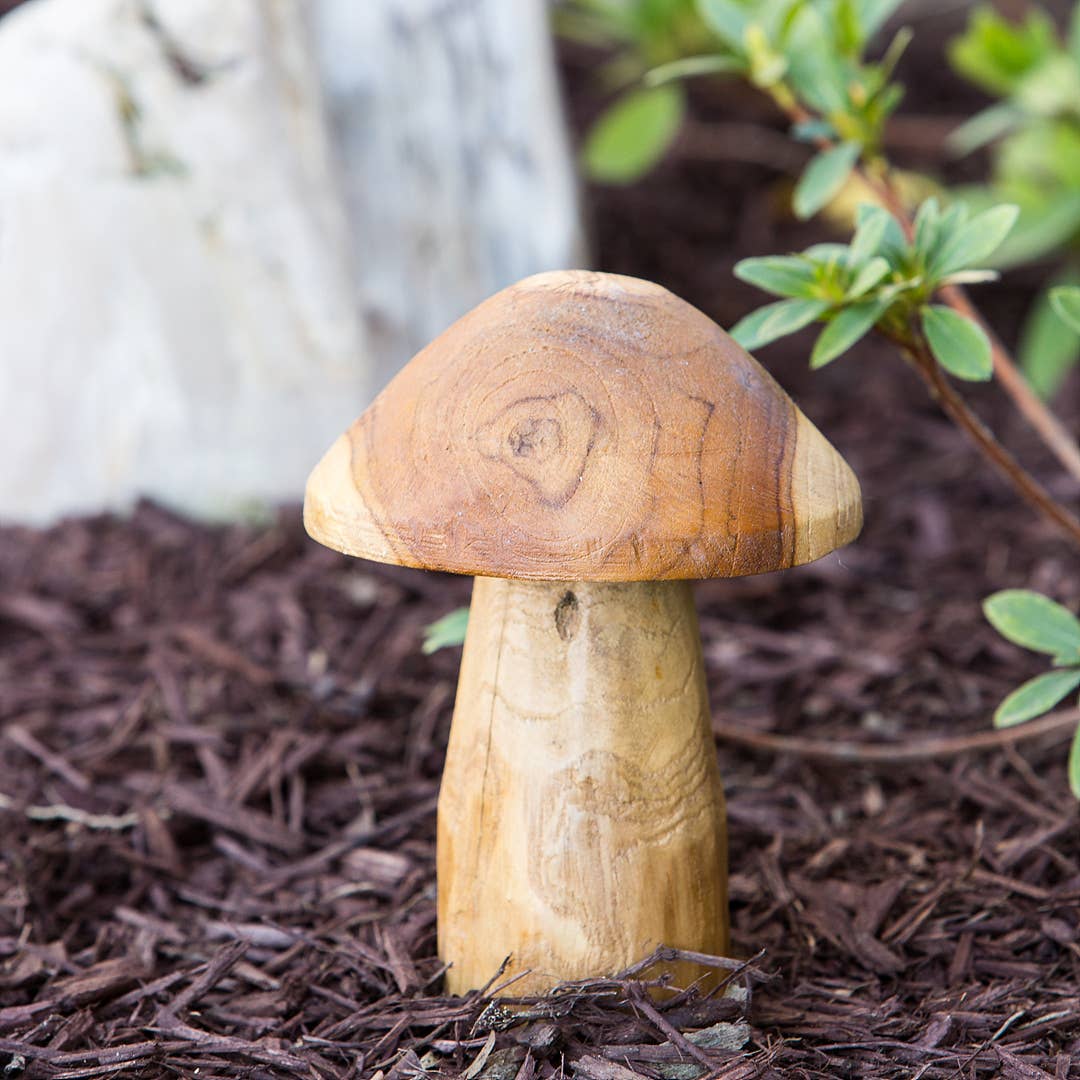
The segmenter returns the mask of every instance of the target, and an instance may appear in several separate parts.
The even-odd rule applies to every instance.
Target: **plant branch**
[[[1048,407],[1032,390],[1010,354],[989,328],[964,291],[957,286],[947,286],[940,291],[941,298],[956,312],[977,323],[987,334],[991,343],[994,371],[1001,386],[1036,433],[1072,477],[1080,481],[1080,445]],[[897,220],[910,241],[914,235],[913,222],[905,204],[897,189],[891,166],[885,158],[879,158],[881,168],[879,173],[861,164],[857,170],[860,176],[877,195],[881,203]],[[780,93],[773,98],[793,124],[804,123],[815,118],[806,108]],[[814,140],[819,149],[828,149],[835,143],[825,136]]]
[[[1067,534],[1076,545],[1080,547],[1080,521],[1068,512],[1046,491],[999,441],[950,384],[924,342],[919,338],[904,341],[898,337],[890,337],[903,351],[927,386],[931,394],[951,420],[963,431],[1000,475],[1033,507]]]
[[[952,285],[941,289],[941,296],[950,307],[982,326],[991,343],[995,374],[1004,389],[1012,398],[1016,406],[1069,473],[1076,479],[1080,479],[1080,447],[1061,422],[1036,395],[998,338],[991,331],[963,290],[958,286]]]
[[[959,286],[951,285],[940,289],[940,296],[949,307],[981,327],[991,343],[991,353],[995,376],[1016,407],[1063,466],[1076,479],[1080,479],[1080,446],[1059,420],[1033,391],[1009,353]],[[899,221],[909,241],[914,237],[914,227],[906,207],[896,188],[887,161],[879,178],[860,166],[860,175],[878,194],[886,208]]]
[[[996,749],[1041,736],[1063,740],[1071,734],[1080,720],[1080,710],[1072,709],[1053,713],[1017,726],[953,737],[935,738],[897,744],[863,743],[831,739],[815,739],[749,730],[737,725],[713,722],[712,731],[719,738],[751,749],[779,753],[788,753],[811,759],[859,763],[910,763],[937,759],[974,751]]]

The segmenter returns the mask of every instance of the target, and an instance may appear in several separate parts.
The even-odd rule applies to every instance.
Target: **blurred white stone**
[[[223,517],[260,501],[297,500],[307,472],[332,438],[357,414],[369,394],[369,367],[356,308],[345,217],[302,7],[293,0],[37,0],[0,21],[0,423],[4,450],[0,476],[0,518],[44,522],[66,513],[125,507],[141,492],[198,514]]]
[[[543,269],[581,264],[576,186],[559,110],[545,0],[34,0],[0,21],[0,491],[0,520],[47,522],[65,514],[124,508],[142,493],[203,516],[232,516],[260,503],[298,500],[309,468],[399,365],[470,306],[513,280]]]
[[[381,386],[402,363],[448,325],[488,295],[526,275],[543,270],[581,266],[584,258],[575,172],[569,155],[556,79],[546,0],[313,0],[314,29],[331,120],[342,159],[362,305],[376,358],[376,382]]]

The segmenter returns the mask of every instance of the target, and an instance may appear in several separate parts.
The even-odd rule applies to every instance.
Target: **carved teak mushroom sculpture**
[[[555,272],[529,278],[489,298],[419,353],[327,453],[307,482],[304,523],[314,539],[345,553],[394,564],[476,575],[438,814],[438,942],[451,993],[484,985],[510,954],[507,976],[529,970],[513,992],[537,992],[562,979],[608,974],[630,964],[659,944],[719,954],[728,946],[724,799],[713,745],[697,621],[688,579],[748,575],[810,562],[855,538],[862,524],[859,486],[849,467],[759,364],[703,314],[659,286],[631,278],[584,272]]]

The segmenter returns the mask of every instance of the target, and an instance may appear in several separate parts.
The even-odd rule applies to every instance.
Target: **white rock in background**
[[[229,516],[257,502],[297,500],[311,464],[407,357],[479,300],[522,276],[544,269],[580,265],[582,248],[575,181],[562,125],[544,0],[34,0],[0,22],[0,432],[0,520],[47,522],[65,514],[124,508],[142,493],[200,515]]]
[[[0,439],[0,518],[44,522],[66,513],[124,507],[142,492],[199,515],[224,516],[257,501],[298,499],[307,472],[329,442],[358,412],[370,394],[370,367],[357,314],[346,222],[302,5],[289,0],[37,0],[0,21]]]
[[[314,28],[327,101],[344,169],[344,187],[351,221],[360,295],[375,358],[379,385],[428,340],[485,297],[517,279],[540,270],[580,266],[584,257],[574,170],[569,155],[556,82],[546,0],[313,0]]]

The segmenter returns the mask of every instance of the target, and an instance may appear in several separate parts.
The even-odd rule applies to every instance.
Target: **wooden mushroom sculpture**
[[[724,803],[710,721],[697,621],[688,579],[756,574],[809,562],[854,539],[862,525],[859,485],[845,462],[757,362],[702,313],[657,285],[626,277],[576,271],[538,274],[496,294],[453,325],[412,360],[316,466],[307,485],[304,523],[314,539],[348,554],[401,565],[476,575],[438,814],[438,942],[452,993],[484,985],[508,955],[516,994],[545,990],[558,980],[607,974],[630,964],[659,944],[721,954],[728,942]]]

